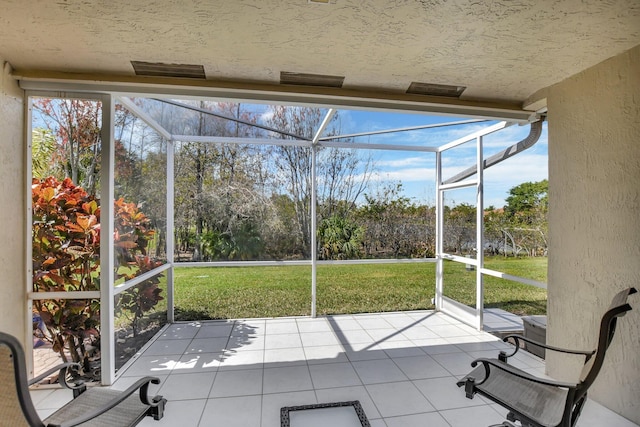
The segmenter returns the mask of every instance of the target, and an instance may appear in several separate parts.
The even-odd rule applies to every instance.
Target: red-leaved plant
[[[97,200],[67,178],[60,182],[53,176],[41,180],[33,179],[32,186],[33,291],[37,292],[96,291],[100,290],[100,208]],[[100,304],[98,299],[55,299],[51,300],[34,300],[34,310],[40,317],[47,331],[41,336],[52,343],[54,349],[65,362],[71,360],[82,364],[85,371],[89,369],[90,350],[95,350],[99,336]],[[129,279],[152,269],[161,264],[146,257],[147,244],[155,232],[149,228],[150,220],[132,203],[127,203],[120,199],[114,203],[115,223],[114,239],[116,260],[116,278]],[[135,335],[139,319],[162,299],[158,285],[160,279],[156,276],[120,294],[120,308],[132,313]],[[131,274],[119,273],[119,265],[130,267]]]

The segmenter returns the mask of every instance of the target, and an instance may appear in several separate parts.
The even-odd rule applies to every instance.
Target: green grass
[[[546,290],[532,286],[484,275],[484,308],[499,308],[520,315],[546,314]],[[444,295],[455,300],[470,306],[475,306],[475,271],[467,271],[464,264],[446,261],[444,269]],[[542,257],[532,258],[510,258],[497,257],[484,260],[486,268],[546,283],[547,267],[547,259]]]
[[[311,300],[311,266],[270,266],[255,267],[175,268],[175,281],[176,319],[181,320],[269,317],[309,315]],[[407,264],[393,264],[365,265],[318,265],[317,276],[317,311],[319,315],[330,314],[432,309],[431,300],[435,293],[435,263]],[[492,277],[485,276],[485,307],[496,307],[521,315],[542,314],[546,313],[546,290]],[[468,305],[475,304],[475,272],[466,271],[464,264],[447,262],[445,266],[445,295]],[[497,258],[485,259],[485,267],[518,276],[546,282],[546,258]]]

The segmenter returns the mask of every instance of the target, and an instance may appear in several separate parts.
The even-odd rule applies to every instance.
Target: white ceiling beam
[[[262,103],[277,103],[281,104],[322,106],[369,110],[405,112],[434,115],[441,115],[496,120],[504,120],[521,123],[527,123],[535,119],[535,112],[522,109],[512,104],[463,100],[455,98],[440,97],[331,88],[288,86],[269,84],[162,78],[149,78],[61,73],[46,73],[13,71],[13,76],[24,90],[38,90],[111,93],[128,96],[145,95],[176,97],[213,98],[223,100]]]

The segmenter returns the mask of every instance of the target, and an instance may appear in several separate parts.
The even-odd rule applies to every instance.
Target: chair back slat
[[[581,382],[576,398],[577,399],[581,398],[595,380],[602,367],[606,354],[608,348],[611,343],[615,333],[617,322],[617,318],[623,316],[633,308],[627,303],[628,296],[637,292],[636,289],[631,287],[624,290],[615,295],[610,306],[601,319],[597,350],[595,354],[583,367],[580,378]]]
[[[26,363],[24,353],[20,344],[17,339],[8,334],[0,332],[0,390],[0,422],[13,426],[39,427],[44,425],[40,419],[33,405],[28,388],[28,382],[26,372]]]
[[[15,378],[15,369],[13,361],[13,356],[9,348],[5,344],[0,344],[0,382],[2,389],[0,404],[0,420],[7,423],[6,425],[29,427],[23,413],[18,396]]]

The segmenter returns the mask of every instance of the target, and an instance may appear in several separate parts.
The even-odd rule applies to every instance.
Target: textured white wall
[[[600,317],[616,291],[632,285],[640,290],[640,45],[631,50],[601,63],[549,88],[547,95],[549,115],[549,184],[550,210],[549,215],[548,342],[553,345],[574,348],[595,348]],[[640,424],[640,297],[637,293],[629,298],[634,310],[618,321],[618,329],[603,368],[590,393],[592,398],[635,422]],[[559,379],[570,379],[580,364],[570,358],[550,355],[547,366],[550,375]]]
[[[344,88],[382,90],[403,94],[412,81],[468,86],[462,98],[519,102],[533,92],[556,83],[615,54],[623,52],[639,43],[638,20],[640,16],[640,2],[633,0],[543,0],[494,1],[388,0],[383,1],[335,0],[329,5],[310,4],[305,0],[236,0],[230,1],[182,0],[39,1],[3,0],[0,18],[0,50],[17,70],[46,70],[133,75],[131,60],[204,65],[208,79],[277,83],[280,71],[287,71],[345,76]]]
[[[26,231],[25,216],[25,185],[23,121],[23,92],[9,75],[10,66],[0,57],[1,74],[0,79],[0,221],[2,231],[0,245],[0,303],[0,330],[15,335],[23,342],[25,335],[25,308],[26,304],[25,287],[25,235]]]

